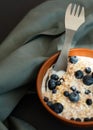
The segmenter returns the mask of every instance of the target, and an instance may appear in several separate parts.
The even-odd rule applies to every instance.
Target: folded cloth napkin
[[[33,127],[28,125],[29,124],[22,123],[22,121],[13,117],[12,117],[10,122],[7,122],[7,118],[8,118],[15,107],[19,102],[22,97],[26,94],[29,89],[30,88],[26,85],[29,83],[34,80],[35,81],[39,69],[44,61],[49,57],[56,52],[61,49],[62,45],[64,42],[65,31],[64,18],[67,5],[71,2],[74,2],[74,0],[50,0],[41,4],[30,11],[28,13],[10,33],[0,45],[0,122],[1,120],[0,126],[0,130],[7,130],[9,126],[9,128],[13,129],[13,125],[15,130],[30,130],[34,129]],[[93,36],[92,38],[93,30],[93,0],[87,1],[89,0],[77,0],[77,4],[78,3],[85,6],[86,16],[86,21],[78,30],[75,35],[72,43],[72,47],[78,47],[93,48]]]

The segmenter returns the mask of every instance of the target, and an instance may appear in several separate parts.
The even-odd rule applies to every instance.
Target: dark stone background
[[[26,14],[29,10],[33,8],[39,4],[47,0],[0,0],[0,42],[4,40],[4,39],[8,34],[17,24]]]

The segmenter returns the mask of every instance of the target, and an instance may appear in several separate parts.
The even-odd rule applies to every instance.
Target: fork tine
[[[71,14],[72,3],[71,2],[68,6],[66,11],[66,15]]]
[[[85,17],[85,11],[83,6],[82,8],[79,16],[82,20],[82,23],[84,23],[85,19],[84,15]]]
[[[75,15],[76,11],[76,4],[75,4],[72,10],[72,13],[70,14]]]
[[[83,16],[85,15],[85,11],[83,6],[80,13],[80,16],[84,17]]]
[[[80,5],[78,5],[75,16],[77,16],[78,18],[80,11]]]

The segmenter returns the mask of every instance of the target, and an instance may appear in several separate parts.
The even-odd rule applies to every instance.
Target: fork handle
[[[75,31],[73,30],[66,29],[65,41],[64,42],[62,49],[58,58],[55,64],[54,69],[56,71],[62,70],[66,70],[67,66],[67,62],[68,54],[69,50],[71,47],[72,40],[75,33]]]

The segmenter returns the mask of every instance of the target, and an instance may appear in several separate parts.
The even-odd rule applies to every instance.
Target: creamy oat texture
[[[59,112],[59,116],[65,117],[67,119],[80,119],[80,121],[84,121],[84,119],[89,119],[93,117],[93,83],[87,85],[85,80],[85,84],[83,81],[83,77],[87,75],[93,78],[93,59],[89,57],[79,56],[77,56],[78,60],[76,63],[72,63],[69,61],[69,57],[68,60],[67,70],[66,72],[62,71],[56,72],[52,69],[52,67],[48,69],[48,70],[43,80],[42,85],[42,98],[47,97],[48,99],[48,101],[55,103],[57,102],[62,104],[63,106],[63,110],[60,114]],[[57,74],[59,76],[61,83],[61,85],[56,86],[56,93],[53,93],[48,87],[48,80],[46,85],[47,76],[48,77],[49,77],[53,74]],[[74,91],[70,88],[74,86],[75,87],[79,95],[79,100],[76,102],[72,102],[68,97],[64,95],[65,90],[66,91],[70,93],[71,93]],[[82,78],[78,78],[75,76],[75,72],[79,71],[77,70],[81,70],[83,72],[83,76]],[[91,68],[91,72],[86,72],[85,69],[87,68]],[[86,104],[87,100],[88,99],[92,100]],[[45,91],[45,87],[47,84],[47,91]],[[88,82],[90,82],[89,79]],[[89,93],[86,92],[88,91]]]

